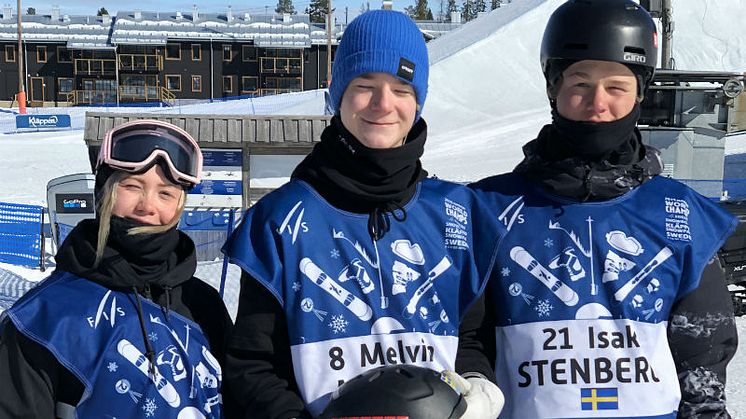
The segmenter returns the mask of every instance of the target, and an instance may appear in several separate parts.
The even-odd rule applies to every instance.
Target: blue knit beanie
[[[344,32],[334,60],[331,84],[329,90],[335,114],[339,114],[343,94],[351,81],[355,78],[367,73],[378,72],[388,73],[412,85],[415,91],[418,106],[415,121],[419,120],[427,95],[429,67],[427,48],[422,34],[411,18],[400,12],[389,10],[374,10],[363,13],[353,20]]]

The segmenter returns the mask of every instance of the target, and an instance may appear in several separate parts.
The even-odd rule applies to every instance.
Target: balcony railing
[[[259,95],[262,96],[281,94],[288,93],[300,92],[302,90],[300,89],[290,89],[270,88],[264,88],[258,90]]]
[[[116,75],[116,60],[112,59],[74,59],[74,73],[77,75]]]
[[[163,57],[158,55],[148,54],[119,54],[119,69],[122,71],[163,71]]]
[[[170,105],[174,104],[176,98],[174,94],[164,87],[158,86],[119,86],[119,102],[141,102],[158,101]],[[67,94],[67,101],[73,105],[96,104],[112,104],[117,102],[116,90],[76,90]]]
[[[116,103],[116,90],[75,90],[67,93],[67,102],[73,105],[94,104],[105,104]]]

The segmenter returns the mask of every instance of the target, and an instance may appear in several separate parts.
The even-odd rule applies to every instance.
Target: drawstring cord
[[[397,221],[402,222],[406,220],[407,216],[406,210],[401,205],[396,202],[388,202],[380,206],[374,207],[371,211],[368,220],[368,230],[370,235],[374,241],[380,240],[390,229],[389,213]]]
[[[171,298],[170,293],[172,289],[172,287],[166,286],[161,287],[163,288],[166,298],[165,315],[167,319],[170,319],[170,314],[171,308],[170,310],[171,302]]]
[[[146,352],[146,356],[149,362],[149,371],[151,378],[156,378],[155,359],[155,353],[152,346],[148,336],[144,321],[141,301],[139,293],[136,287],[132,287],[135,294],[137,305],[137,312],[143,338],[145,344]],[[146,296],[150,294],[150,290],[148,285],[146,285],[145,292],[146,292]]]

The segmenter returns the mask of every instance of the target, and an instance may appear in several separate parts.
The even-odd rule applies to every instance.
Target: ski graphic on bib
[[[162,376],[155,366],[151,367],[151,363],[142,352],[126,339],[121,339],[117,345],[117,350],[121,355],[135,366],[154,383],[161,397],[172,407],[178,407],[180,404],[180,398],[178,393],[172,384],[167,379]]]
[[[372,309],[362,300],[345,289],[325,273],[309,258],[303,258],[299,264],[299,268],[302,273],[315,284],[330,295],[363,321],[371,320],[372,315]]]
[[[574,306],[579,302],[579,298],[576,292],[557,278],[547,269],[543,266],[529,253],[522,246],[516,246],[511,249],[510,254],[511,259],[517,263],[548,288],[562,301],[568,306]]]

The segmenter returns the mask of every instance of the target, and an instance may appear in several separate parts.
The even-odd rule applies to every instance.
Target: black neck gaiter
[[[65,240],[56,254],[57,268],[75,274],[111,288],[127,288],[136,287],[140,290],[147,285],[156,285],[172,288],[179,283],[183,282],[192,276],[196,267],[193,243],[180,234],[175,227],[165,232],[153,234],[127,235],[128,230],[142,225],[113,215],[110,220],[110,231],[101,262],[98,266],[94,266],[99,225],[99,219],[84,220],[79,223]],[[173,271],[178,264],[178,272]]]
[[[294,170],[292,177],[306,181],[312,186],[332,205],[343,210],[358,213],[367,213],[377,208],[385,208],[387,204],[394,204],[400,207],[405,205],[415,193],[417,183],[428,175],[422,167],[419,159],[423,154],[427,128],[423,119],[419,120],[410,131],[404,144],[399,147],[387,149],[374,149],[366,147],[346,130],[336,115],[329,126],[322,132],[321,140],[312,151]]]
[[[583,201],[595,201],[611,199],[622,195],[662,172],[662,167],[657,149],[642,144],[640,133],[635,127],[640,111],[637,104],[630,114],[620,120],[606,123],[595,123],[570,121],[553,112],[554,120],[553,124],[545,126],[536,139],[523,146],[525,158],[514,170],[553,194]]]
[[[554,149],[564,149],[564,153],[590,161],[598,161],[609,158],[613,152],[619,153],[625,151],[624,146],[629,143],[633,135],[641,110],[638,102],[628,115],[616,121],[599,123],[570,120],[562,116],[553,108],[552,113],[553,122],[552,126],[555,130],[550,147]]]
[[[143,270],[149,269],[165,264],[168,260],[169,256],[173,254],[179,242],[179,234],[175,226],[165,232],[150,234],[128,234],[128,231],[134,228],[147,226],[128,219],[116,216],[110,216],[110,231],[108,244],[122,255],[132,264]]]

